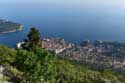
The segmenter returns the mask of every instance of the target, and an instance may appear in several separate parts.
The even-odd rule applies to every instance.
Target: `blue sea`
[[[28,32],[31,27],[35,27],[40,30],[42,37],[58,37],[63,38],[68,42],[74,43],[78,43],[84,40],[88,40],[88,39],[92,41],[97,40],[107,40],[114,41],[125,42],[125,7],[123,3],[115,3],[111,0],[110,2],[104,2],[110,0],[102,0],[98,2],[100,0],[92,0],[94,1],[88,0],[89,1],[83,0],[24,0],[20,1],[16,0],[5,0],[1,1],[0,2],[0,18],[20,23],[24,25],[24,27],[22,31],[14,32],[15,33],[0,34],[0,44],[4,44],[10,46],[15,46],[17,42],[23,41],[23,39],[27,37],[26,36]],[[114,1],[118,1],[119,0],[114,0]]]

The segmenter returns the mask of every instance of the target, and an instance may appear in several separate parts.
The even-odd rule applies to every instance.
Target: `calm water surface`
[[[16,43],[21,41],[25,38],[27,33],[28,33],[29,29],[30,28],[34,26],[38,28],[40,31],[43,37],[57,37],[66,38],[64,39],[68,42],[77,43],[83,40],[89,39],[92,40],[104,40],[121,41],[125,41],[125,9],[118,6],[104,5],[100,5],[97,3],[93,4],[88,2],[84,2],[84,0],[76,0],[73,2],[70,0],[64,0],[65,2],[62,1],[60,2],[56,0],[51,0],[43,1],[41,0],[40,2],[32,3],[28,2],[24,3],[8,2],[5,3],[5,2],[0,3],[0,18],[9,20],[21,23],[24,25],[24,29],[22,31],[13,33],[4,34],[0,34],[0,44],[6,44],[10,46],[15,46]],[[35,0],[37,1],[39,0]]]

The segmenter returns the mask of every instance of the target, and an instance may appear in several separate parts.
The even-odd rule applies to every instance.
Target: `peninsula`
[[[3,33],[15,32],[21,30],[22,30],[23,26],[23,25],[18,23],[6,20],[0,19],[0,34]]]

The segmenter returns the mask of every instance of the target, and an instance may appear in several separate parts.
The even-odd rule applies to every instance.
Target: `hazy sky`
[[[44,3],[57,5],[61,6],[60,5],[66,6],[64,5],[69,6],[73,6],[84,7],[88,6],[89,7],[97,7],[101,8],[102,7],[111,8],[115,8],[119,9],[117,8],[124,9],[125,9],[125,0],[0,0],[0,4],[4,4],[2,3],[7,4],[31,4],[29,5],[34,4],[44,4]]]
[[[98,4],[104,5],[108,5],[121,6],[125,5],[125,0],[0,0],[0,3],[44,3],[42,2],[51,3],[66,3],[71,4],[69,3],[74,4],[81,4],[79,3],[85,4],[83,3],[90,4],[95,4],[100,5]]]

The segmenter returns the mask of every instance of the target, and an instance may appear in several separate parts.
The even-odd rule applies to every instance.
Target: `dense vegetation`
[[[41,36],[39,34],[38,30],[37,30],[34,28],[32,28],[29,34],[27,39],[25,39],[26,43],[24,44],[22,49],[14,49],[4,46],[0,46],[0,65],[3,65],[6,69],[6,71],[9,71],[11,75],[12,76],[5,75],[5,79],[1,78],[0,77],[0,81],[3,80],[9,80],[13,82],[14,83],[21,83],[19,82],[26,83],[117,83],[122,82],[120,83],[125,83],[125,75],[119,75],[109,70],[96,71],[88,68],[88,67],[80,65],[70,61],[62,59],[63,58],[58,57],[55,55],[44,50],[40,45]]]
[[[20,30],[22,27],[22,25],[18,23],[15,23],[10,21],[2,20],[0,18],[0,33],[4,33],[14,31]]]

